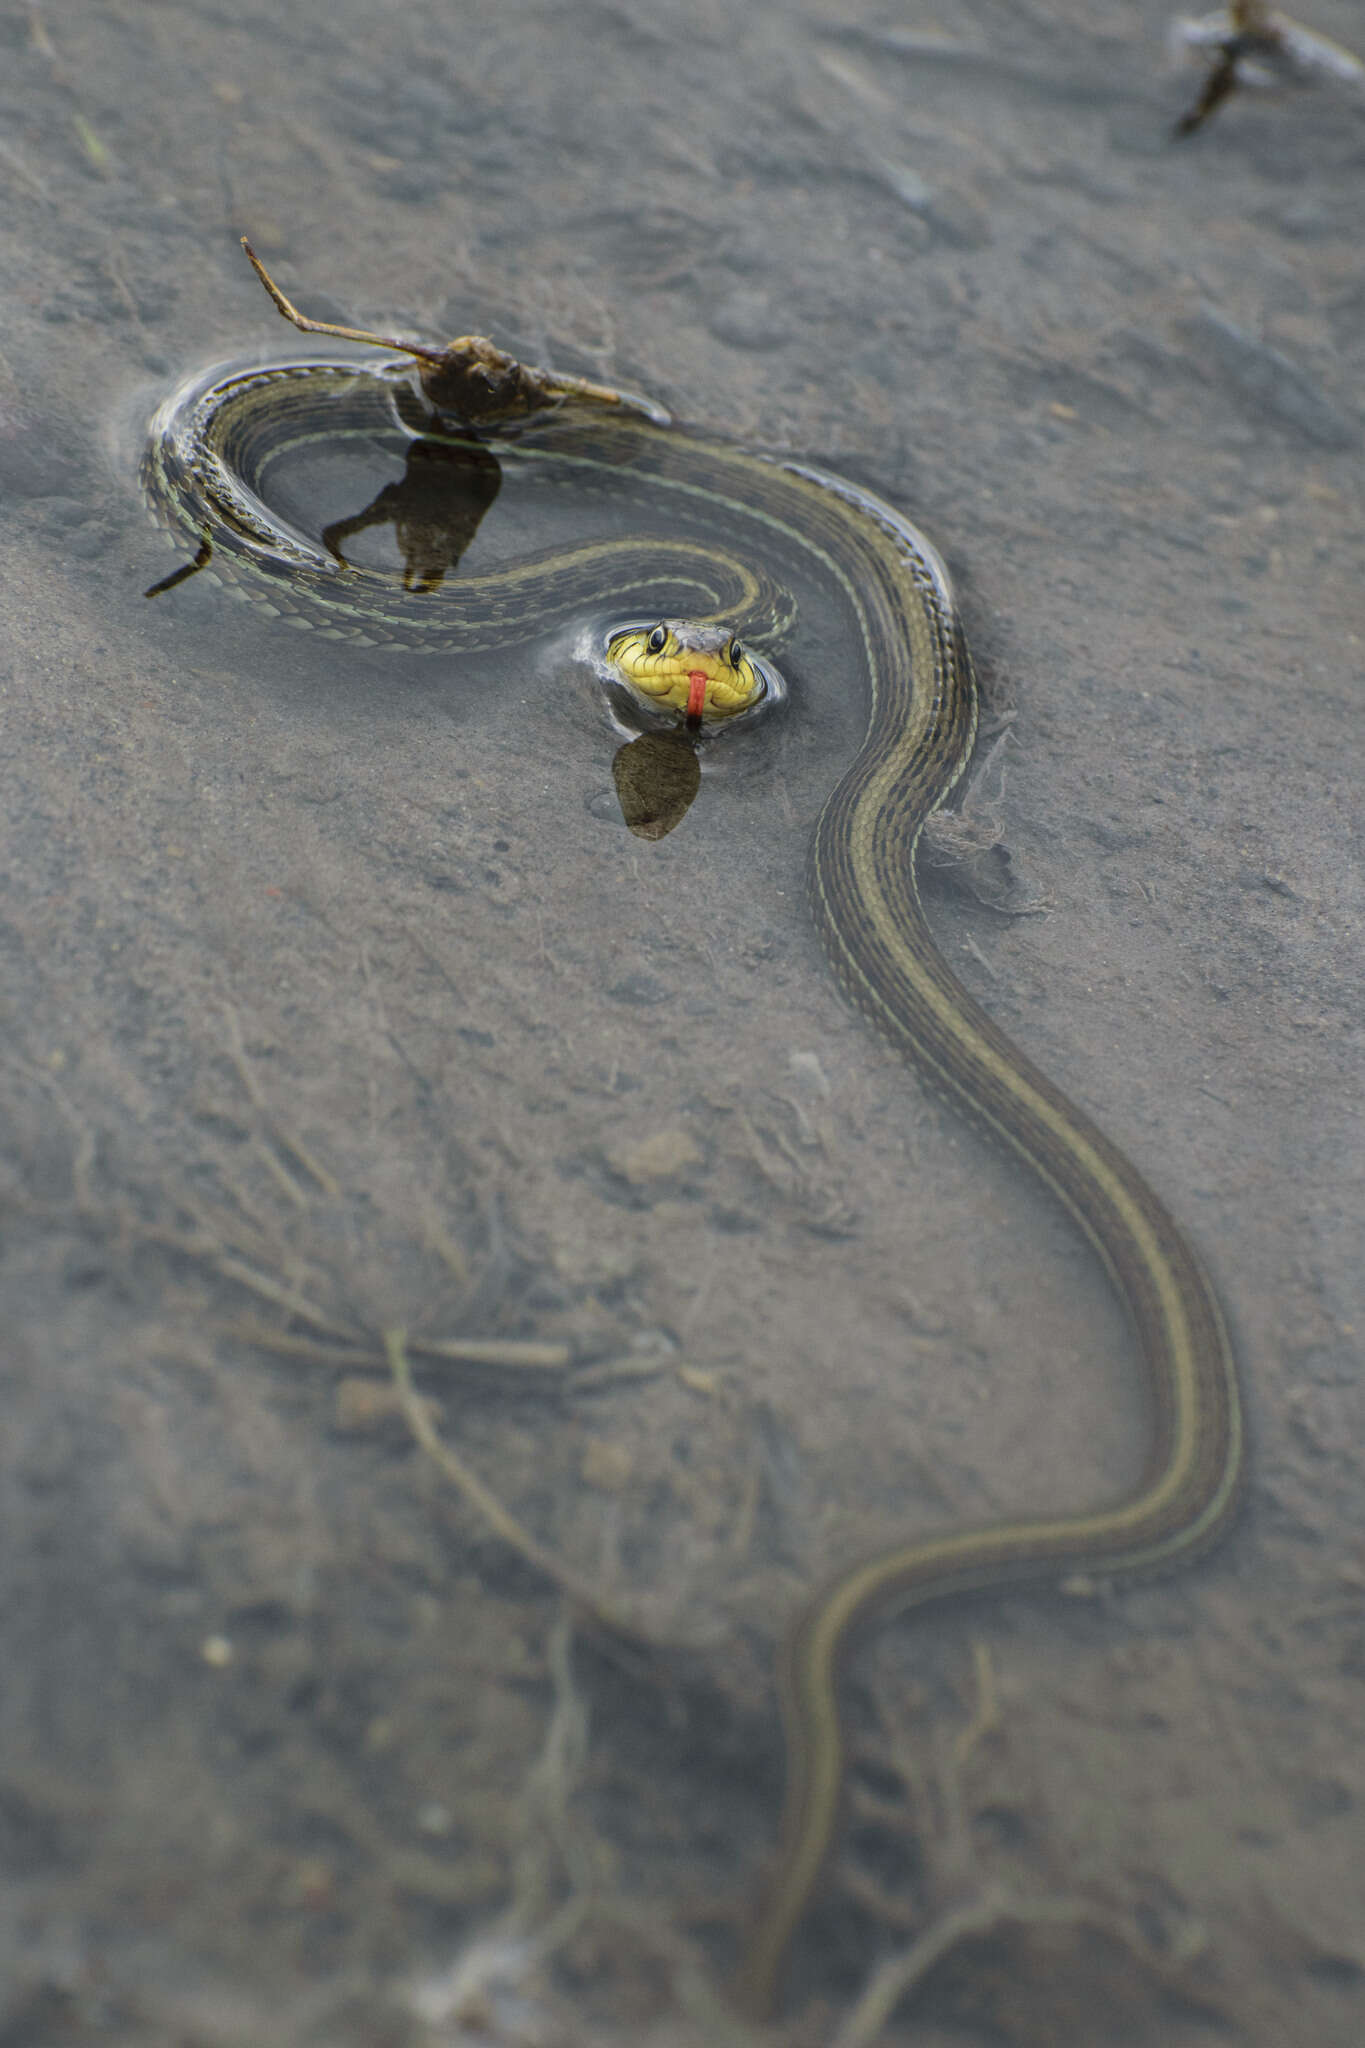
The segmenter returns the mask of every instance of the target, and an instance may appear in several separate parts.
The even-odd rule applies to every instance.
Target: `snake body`
[[[346,570],[264,509],[271,462],[306,436],[392,433],[402,365],[367,369],[333,361],[208,375],[169,400],[156,420],[143,474],[155,512],[184,544],[212,542],[214,571],[286,620],[363,643],[475,648],[531,638],[586,601],[683,605],[761,639],[783,630],[782,576],[805,567],[834,584],[855,623],[868,706],[865,739],[819,816],[810,853],[809,898],[837,977],[853,1004],[964,1112],[1022,1158],[1065,1206],[1095,1248],[1128,1314],[1146,1378],[1151,1419],[1148,1458],[1133,1490],[1106,1506],[910,1540],[845,1567],[805,1601],[781,1652],[779,1686],[788,1755],[780,1852],[743,1958],[736,2002],[759,2016],[776,2007],[785,1963],[837,1835],[845,1765],[837,1682],[852,1638],[867,1621],[971,1590],[1087,1572],[1109,1577],[1151,1573],[1189,1558],[1219,1535],[1234,1508],[1244,1451],[1236,1365],[1217,1299],[1194,1250],[1136,1168],[1008,1039],[953,975],[936,946],[920,905],[914,866],[922,827],[961,777],[974,745],[978,710],[972,667],[944,566],[911,522],[867,492],[828,473],[634,415],[571,409],[518,439],[512,459],[537,462],[577,492],[604,494],[633,537],[586,542],[425,593],[403,592],[392,579]]]

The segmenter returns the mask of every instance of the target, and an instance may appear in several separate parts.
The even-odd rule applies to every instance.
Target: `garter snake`
[[[783,631],[782,574],[805,567],[839,593],[856,636],[868,713],[862,747],[820,812],[809,857],[809,899],[837,978],[854,1005],[966,1114],[1026,1161],[1088,1236],[1129,1316],[1148,1387],[1151,1438],[1141,1479],[1122,1499],[1082,1512],[1041,1516],[904,1542],[846,1567],[804,1603],[781,1653],[779,1686],[788,1758],[781,1848],[743,1960],[736,2002],[758,2015],[775,2007],[786,1960],[838,1831],[845,1754],[836,1689],[853,1633],[869,1620],[971,1590],[1074,1574],[1141,1575],[1187,1559],[1216,1537],[1233,1510],[1244,1449],[1237,1374],[1220,1307],[1195,1251],[1135,1167],[1007,1038],[954,976],[937,949],[919,901],[914,860],[924,822],[954,789],[972,753],[978,716],[972,667],[944,566],[910,521],[862,489],[820,470],[678,429],[638,412],[571,407],[503,446],[503,457],[569,486],[575,503],[601,498],[632,538],[584,541],[425,592],[343,566],[265,509],[273,464],[311,437],[395,435],[407,365],[366,369],[336,361],[212,373],[182,390],[159,413],[143,472],[154,510],[181,543],[211,547],[214,572],[288,622],[370,645],[482,647],[529,639],[586,602],[677,604],[761,640]],[[647,627],[618,650],[626,665],[649,654]]]

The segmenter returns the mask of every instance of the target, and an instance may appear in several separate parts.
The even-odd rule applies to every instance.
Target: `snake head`
[[[770,691],[770,673],[766,665],[724,627],[681,620],[632,624],[609,635],[606,651],[607,664],[637,698],[654,707],[680,712],[689,723],[727,719],[756,706]]]

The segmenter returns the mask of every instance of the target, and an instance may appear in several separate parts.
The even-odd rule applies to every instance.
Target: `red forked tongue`
[[[700,718],[704,709],[707,678],[705,672],[699,669],[695,669],[689,672],[689,691],[686,710],[687,719]]]

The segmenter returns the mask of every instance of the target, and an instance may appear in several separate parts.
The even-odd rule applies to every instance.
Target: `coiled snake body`
[[[853,1003],[962,1109],[1025,1160],[1093,1243],[1131,1322],[1150,1395],[1150,1444],[1140,1481],[1119,1501],[906,1542],[845,1567],[804,1603],[781,1653],[779,1684],[789,1766],[780,1851],[742,1963],[738,2003],[761,2015],[776,2005],[785,1959],[836,1836],[845,1759],[836,1684],[853,1633],[867,1621],[969,1590],[1086,1572],[1110,1577],[1151,1572],[1189,1557],[1219,1534],[1233,1509],[1244,1449],[1237,1374],[1219,1305],[1193,1248],[1134,1166],[1007,1038],[954,976],[937,949],[920,905],[914,866],[922,826],[957,784],[972,751],[978,714],[972,669],[946,574],[935,551],[909,521],[865,491],[819,470],[676,429],[638,409],[572,405],[517,439],[508,459],[535,462],[586,499],[604,492],[633,537],[587,540],[427,591],[347,566],[265,510],[272,463],[307,438],[392,433],[409,365],[327,361],[208,375],[169,400],[157,419],[143,474],[156,513],[190,548],[210,546],[214,571],[284,620],[362,643],[476,648],[532,638],[586,602],[723,619],[728,633],[769,639],[783,627],[783,575],[804,566],[835,585],[854,621],[868,717],[862,747],[821,811],[809,857],[810,902],[837,977]]]

